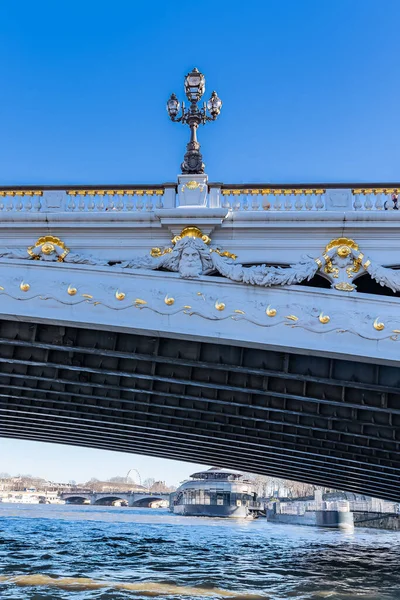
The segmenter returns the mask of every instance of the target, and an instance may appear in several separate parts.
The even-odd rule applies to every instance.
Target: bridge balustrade
[[[328,186],[306,185],[299,187],[284,185],[267,187],[261,184],[219,184],[209,183],[204,203],[206,208],[222,208],[229,212],[287,212],[350,211],[372,211],[397,210],[398,206],[397,202],[400,186],[374,187],[337,187],[333,184]],[[91,213],[152,213],[166,209],[177,208],[180,204],[178,189],[176,184],[163,184],[131,187],[97,188],[34,188],[30,189],[23,187],[15,188],[3,187],[0,191],[0,213],[37,213],[46,212]]]

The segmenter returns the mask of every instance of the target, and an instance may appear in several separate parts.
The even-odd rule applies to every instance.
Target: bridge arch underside
[[[127,504],[127,501],[123,498],[120,497],[116,494],[110,494],[110,495],[99,498],[94,502],[95,505],[110,506],[111,506],[117,503]]]
[[[323,357],[203,342],[26,322],[0,321],[0,436],[6,437],[99,448],[233,468],[321,485],[399,501],[400,373],[398,368]]]
[[[131,506],[134,507],[146,507],[146,508],[150,507],[155,503],[161,502],[161,501],[165,500],[165,496],[164,498],[155,496],[148,496],[150,497],[145,497],[132,502]]]
[[[87,496],[83,496],[78,494],[74,496],[70,496],[66,499],[66,503],[69,504],[82,504],[89,503],[89,500]]]

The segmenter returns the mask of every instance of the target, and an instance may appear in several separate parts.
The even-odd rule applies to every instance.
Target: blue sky
[[[142,481],[149,477],[165,482],[169,485],[177,485],[204,465],[194,464],[164,459],[131,454],[94,449],[28,441],[0,438],[0,472],[8,473],[12,475],[28,474],[59,482],[66,482],[73,480],[79,483],[83,483],[94,477],[101,480],[107,480],[114,476],[126,476],[130,469],[136,469],[139,473]],[[130,475],[135,481],[140,483],[136,473],[132,471]]]
[[[172,91],[183,97],[183,76],[195,65],[206,74],[207,97],[215,88],[225,103],[219,120],[200,129],[199,135],[210,180],[228,182],[397,181],[400,150],[397,135],[400,123],[399,35],[400,7],[398,0],[222,0],[205,3],[138,2],[133,0],[59,0],[0,2],[0,138],[0,184],[33,183],[87,183],[159,182],[175,180],[188,138],[187,127],[169,121],[164,104]]]
[[[106,0],[20,0],[0,2],[0,184],[149,183],[175,181],[188,139],[187,127],[169,122],[164,105],[172,91],[183,97],[183,76],[196,65],[206,76],[206,99],[215,88],[224,103],[220,118],[199,131],[207,173],[213,182],[399,182],[400,148],[398,137],[400,118],[399,36],[400,6],[399,0],[221,0],[207,3]],[[124,473],[133,466],[145,475],[177,482],[193,470],[190,465],[174,465],[166,461],[96,451],[1,440],[2,471],[29,472],[55,479],[83,479],[93,475],[100,478]]]

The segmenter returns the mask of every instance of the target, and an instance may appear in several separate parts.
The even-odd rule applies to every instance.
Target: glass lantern
[[[167,104],[167,110],[170,117],[170,118],[174,118],[176,117],[178,113],[180,108],[180,104],[175,94],[171,94],[171,96],[168,101]]]
[[[185,93],[187,97],[190,102],[198,102],[204,93],[205,89],[205,78],[203,74],[198,71],[195,67],[185,78]]]
[[[222,106],[222,102],[215,91],[213,91],[211,96],[207,103],[207,108],[210,113],[214,119],[219,115]]]

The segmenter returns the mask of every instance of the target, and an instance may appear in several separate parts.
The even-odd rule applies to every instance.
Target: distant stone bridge
[[[143,507],[144,506],[149,507],[153,502],[162,501],[169,501],[169,494],[167,493],[154,494],[148,493],[126,492],[83,492],[78,491],[74,492],[63,492],[60,496],[61,499],[66,501],[69,504],[80,504],[87,500],[92,505],[109,505],[117,501],[126,501],[129,507],[139,506]]]

